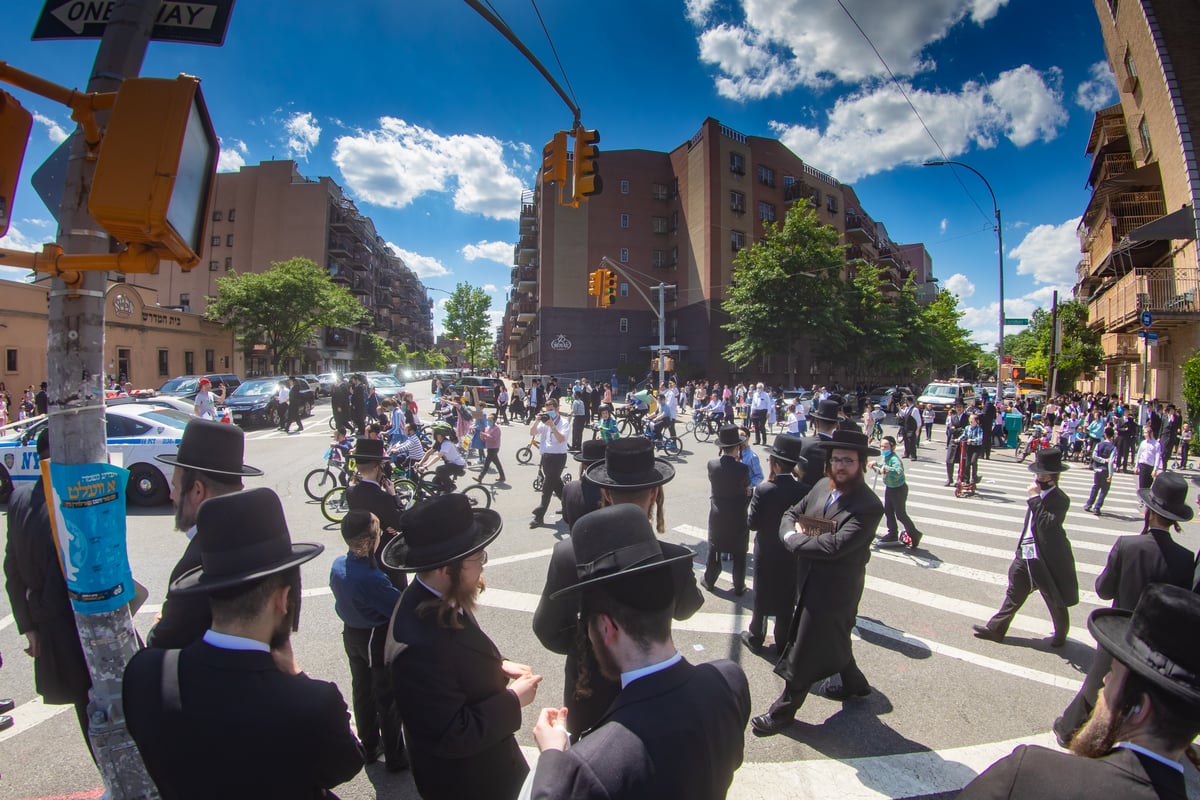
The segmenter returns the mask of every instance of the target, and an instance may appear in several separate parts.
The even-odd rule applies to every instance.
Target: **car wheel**
[[[277,407],[271,406],[264,411],[263,417],[268,427],[274,428],[279,426],[279,417]]]
[[[129,502],[137,506],[147,507],[160,505],[167,502],[170,498],[170,486],[163,474],[154,466],[147,464],[136,464],[131,467],[127,487],[127,497]]]

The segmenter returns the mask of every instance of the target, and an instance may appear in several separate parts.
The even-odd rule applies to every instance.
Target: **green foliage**
[[[1087,304],[1078,300],[1070,300],[1058,304],[1058,315],[1061,322],[1062,336],[1060,344],[1061,352],[1057,362],[1058,373],[1056,389],[1060,391],[1070,390],[1080,376],[1097,368],[1103,357],[1099,334],[1087,326]],[[1049,387],[1053,325],[1051,312],[1046,309],[1036,309],[1031,316],[1029,327],[1017,334],[1005,337],[1005,354],[1013,356],[1014,362],[1025,365],[1029,374],[1044,377]]]
[[[353,365],[355,369],[368,371],[375,370],[386,372],[391,364],[398,364],[403,363],[397,350],[393,349],[385,339],[373,332],[360,336],[359,343]]]
[[[933,301],[921,309],[916,327],[919,337],[913,348],[915,354],[930,361],[935,374],[941,377],[951,377],[955,367],[963,364],[976,365],[984,354],[980,346],[970,341],[970,333],[959,324],[963,312],[958,309],[958,297],[947,290],[941,290]],[[994,357],[991,365],[994,370]]]
[[[447,356],[442,352],[433,348],[420,352],[418,356],[419,360],[428,368],[433,369],[444,369],[447,364]]]
[[[464,283],[458,283],[446,306],[445,333],[448,338],[461,340],[464,344],[466,356],[473,364],[477,360],[486,360],[492,352],[493,330],[488,314],[491,304],[491,299],[483,289]]]
[[[1186,407],[1186,417],[1192,424],[1194,429],[1200,418],[1200,349],[1182,364],[1183,380],[1183,395]]]
[[[235,272],[217,279],[217,296],[208,298],[206,316],[232,330],[245,346],[265,344],[275,369],[279,370],[284,359],[297,355],[318,329],[324,327],[341,328],[354,326],[370,316],[350,292],[333,282],[325,271],[309,259],[298,257],[281,262],[273,262],[267,272],[239,274]]]

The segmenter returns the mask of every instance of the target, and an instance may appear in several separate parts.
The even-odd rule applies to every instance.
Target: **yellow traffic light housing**
[[[602,281],[602,274],[605,270],[598,270],[589,273],[588,295],[599,297]]]
[[[543,148],[543,157],[542,176],[543,184],[550,183],[556,183],[561,187],[565,184],[567,175],[567,131],[558,131],[553,137]]]
[[[573,201],[576,206],[588,197],[602,193],[602,182],[598,172],[598,159],[599,151],[596,145],[600,139],[599,131],[579,127],[574,130],[575,144],[573,167]]]
[[[614,272],[610,270],[604,270],[605,276],[602,301],[604,305],[614,305],[617,299],[618,279],[618,275]]]
[[[13,213],[13,202],[20,171],[32,124],[32,114],[21,106],[16,99],[4,92],[0,91],[0,237],[6,236]]]
[[[216,170],[218,143],[196,77],[181,75],[177,79],[129,78],[120,87],[102,140],[89,199],[89,212],[115,239],[128,244],[146,246],[176,261],[186,271],[199,264],[205,231],[208,200]]]

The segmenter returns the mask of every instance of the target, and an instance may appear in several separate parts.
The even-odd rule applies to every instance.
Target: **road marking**
[[[13,726],[0,733],[0,743],[17,735],[28,731],[46,721],[68,710],[74,710],[74,706],[69,704],[63,705],[46,705],[39,696],[14,708],[9,714],[14,720]]]
[[[924,535],[921,540],[922,544],[927,544],[946,549],[964,552],[1011,561],[1015,554],[1013,550],[987,547],[932,536]],[[1077,572],[1086,574],[1099,575],[1103,568],[1092,564],[1077,562],[1076,567]]]
[[[933,526],[937,528],[951,528],[957,531],[963,531],[1005,538],[1015,544],[1018,538],[1019,531],[959,522],[955,520],[949,521],[945,518],[939,518],[910,515],[913,520],[919,524]],[[1071,541],[1072,549],[1097,552],[1107,554],[1112,550],[1111,546],[1102,544],[1079,540]],[[926,504],[920,504],[924,507],[935,508]],[[1010,551],[1009,558],[1015,553],[1015,546],[1014,551]]]
[[[988,512],[981,510],[977,506],[969,509],[964,508],[962,512],[973,518],[993,520],[1004,523],[1014,535],[1019,532],[1021,523],[1013,526],[1013,517]],[[1065,531],[1115,538],[1126,535],[1124,531],[1111,531],[1097,528],[1074,525],[1064,525]],[[936,504],[910,500],[906,505],[910,508],[918,508],[946,512],[945,506]],[[937,495],[921,492],[910,492],[910,496],[929,497],[936,499]],[[972,502],[970,498],[962,502]],[[1111,545],[1104,549],[1111,550]]]

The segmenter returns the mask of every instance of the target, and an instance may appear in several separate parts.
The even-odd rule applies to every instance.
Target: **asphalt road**
[[[1064,649],[1049,648],[1049,617],[1037,594],[1025,605],[1004,646],[972,638],[971,623],[984,621],[1002,602],[1006,572],[1022,522],[1030,473],[1002,449],[981,465],[982,485],[978,497],[957,499],[946,486],[939,431],[931,443],[922,442],[920,462],[907,462],[910,488],[909,511],[926,535],[920,551],[879,551],[870,562],[854,654],[875,690],[868,698],[841,704],[814,696],[802,708],[797,725],[783,735],[762,739],[746,734],[744,767],[736,775],[730,798],[859,798],[950,797],[976,773],[1023,741],[1054,746],[1049,725],[1074,695],[1095,647],[1085,627],[1086,614],[1104,604],[1090,592],[1115,536],[1141,529],[1132,475],[1117,475],[1102,519],[1082,511],[1091,476],[1076,466],[1063,479],[1073,504],[1066,525],[1074,546],[1084,601],[1071,610],[1072,634]],[[541,648],[530,625],[553,543],[568,533],[564,523],[529,529],[536,465],[517,465],[514,451],[529,441],[524,426],[503,428],[502,458],[510,483],[495,485],[495,505],[507,527],[490,549],[480,623],[508,658],[531,664],[544,678],[537,700],[527,710],[519,741],[533,758],[532,726],[541,707],[561,704],[564,659]],[[335,681],[349,698],[349,675],[328,585],[329,564],[343,549],[339,534],[302,490],[302,479],[320,460],[330,436],[328,401],[323,399],[302,433],[249,431],[246,460],[267,473],[246,485],[272,487],[283,497],[293,540],[323,542],[326,552],[302,570],[306,597],[295,648],[300,665],[312,676]],[[0,734],[0,798],[100,797],[100,783],[68,707],[43,707],[36,701],[30,664],[4,598],[0,603],[0,651],[8,657],[0,678],[0,694],[17,700],[17,725]],[[744,650],[736,636],[749,619],[751,595],[734,598],[726,575],[695,617],[675,626],[675,644],[690,661],[730,658],[742,665],[751,683],[754,713],[763,711],[782,686],[769,661]],[[134,574],[151,592],[135,623],[145,633],[165,592],[168,573],[186,545],[167,506],[151,512],[131,511],[127,538]],[[667,539],[695,548],[697,569],[703,565],[708,499],[705,463],[716,451],[685,436],[675,481],[667,486]],[[341,798],[416,798],[409,774],[388,775],[380,762],[336,790]],[[1179,539],[1194,550],[1199,542],[1193,525]],[[1189,766],[1193,792],[1200,783]]]

